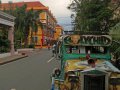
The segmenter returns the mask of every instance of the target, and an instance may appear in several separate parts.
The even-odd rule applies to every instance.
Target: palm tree
[[[42,28],[42,24],[39,20],[39,14],[42,12],[40,10],[36,11],[35,12],[32,8],[31,10],[27,12],[28,18],[29,16],[28,22],[29,20],[29,24],[31,31],[31,36],[30,34],[31,39],[30,40],[30,44],[33,44],[34,43],[32,39],[33,35],[33,32],[37,33],[36,32],[38,31],[38,27],[41,26]]]
[[[16,45],[19,45],[22,41],[23,43],[26,37],[25,34],[29,34],[25,32],[28,32],[26,28],[25,30],[25,24],[28,22],[25,21],[26,15],[27,14],[26,11],[27,6],[25,5],[21,6],[23,7],[16,7],[14,11],[14,16],[16,17],[15,22],[15,41]],[[18,43],[18,41],[19,41],[19,42]]]
[[[31,28],[31,44],[32,42],[32,38],[33,32],[37,32],[38,28],[38,26],[41,26],[42,28],[42,24],[39,20],[38,22],[39,16],[39,15],[41,12],[40,10],[36,11],[32,9],[28,11],[27,9],[27,5],[25,3],[24,5],[20,7],[16,7],[14,10],[12,7],[12,3],[10,3],[10,10],[8,10],[4,9],[4,11],[11,14],[16,17],[15,22],[15,41],[16,45],[20,45],[21,42],[24,42],[24,46],[25,48],[28,44],[28,38],[30,31]]]

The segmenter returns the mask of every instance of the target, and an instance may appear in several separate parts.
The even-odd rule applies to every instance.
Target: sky
[[[7,3],[9,1],[18,2],[22,1],[26,2],[31,1],[39,1],[46,6],[48,6],[51,11],[56,18],[58,22],[58,25],[59,23],[62,27],[63,25],[64,30],[70,30],[71,29],[71,25],[69,24],[71,24],[71,20],[70,15],[71,15],[71,11],[67,9],[67,7],[70,3],[72,0],[1,0],[3,4],[4,3]]]

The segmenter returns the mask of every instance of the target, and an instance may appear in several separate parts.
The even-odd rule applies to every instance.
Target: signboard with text
[[[88,46],[107,46],[111,45],[112,41],[111,37],[108,35],[71,35],[64,38],[64,40],[65,44],[70,45],[75,45]]]

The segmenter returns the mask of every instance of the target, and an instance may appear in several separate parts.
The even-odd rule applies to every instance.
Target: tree
[[[110,31],[110,35],[112,36],[113,40],[112,44],[110,48],[112,53],[116,56],[116,58],[117,60],[120,56],[119,57],[120,53],[120,23],[117,24],[113,27],[112,27]]]
[[[27,23],[25,25],[26,30],[29,31],[31,28],[31,36],[30,34],[31,38],[30,41],[31,39],[30,43],[33,44],[35,42],[32,41],[33,33],[34,31],[36,33],[38,31],[38,27],[41,26],[42,28],[42,24],[39,20],[39,14],[42,12],[40,10],[36,11],[35,11],[32,9],[27,12],[27,16],[26,16],[25,20]],[[28,29],[28,27],[29,27],[29,28]],[[27,35],[28,35],[28,34],[27,33]]]
[[[31,29],[31,33],[36,32],[38,30],[38,26],[41,26],[42,28],[42,25],[40,21],[38,21],[39,17],[39,14],[42,12],[39,10],[35,11],[32,9],[28,11],[27,9],[27,5],[26,4],[20,7],[17,7],[13,9],[12,7],[12,3],[10,3],[10,8],[11,6],[10,10],[8,10],[4,9],[4,11],[13,15],[16,17],[15,22],[15,43],[17,46],[20,45],[21,41],[22,43],[23,41],[26,48],[28,44],[28,36],[30,32],[30,28]],[[31,35],[31,41],[32,39],[32,34]],[[31,42],[32,44],[32,41]]]
[[[1,25],[0,34],[0,53],[7,52],[10,50],[10,42],[7,37],[8,36],[8,32],[5,27],[4,24],[2,27]]]
[[[110,6],[111,0],[73,0],[73,2],[69,5],[68,9],[72,10],[74,13],[74,18],[75,30],[81,31],[83,32],[100,33],[98,34],[108,33],[110,28],[114,26],[114,25],[119,22],[113,19],[114,11],[115,10],[119,7],[119,4],[117,8],[112,9]]]

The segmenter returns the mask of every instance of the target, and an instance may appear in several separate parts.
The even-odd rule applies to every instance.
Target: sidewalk
[[[29,55],[25,55],[17,54],[16,55],[4,57],[2,58],[0,58],[0,65],[6,64],[7,63],[12,62],[17,60],[28,56]]]
[[[10,53],[4,53],[6,54],[2,53],[4,54],[0,54],[0,65],[1,65],[11,62],[18,60],[22,58],[28,57],[29,56],[33,54],[33,53],[37,53],[41,50],[40,49],[28,50],[30,49],[23,50],[25,49],[21,49],[21,52],[19,49],[18,52],[15,52],[15,55],[11,56]]]

